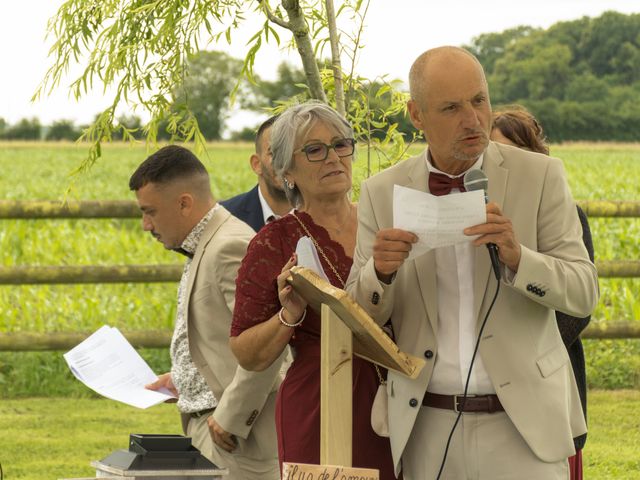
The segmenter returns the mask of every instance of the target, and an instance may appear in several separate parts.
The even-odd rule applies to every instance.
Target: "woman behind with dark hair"
[[[276,405],[276,424],[280,462],[320,464],[320,318],[285,281],[291,268],[297,263],[296,246],[300,237],[308,237],[315,247],[323,270],[331,283],[342,290],[350,271],[356,238],[357,209],[348,196],[352,186],[352,166],[355,144],[352,127],[335,110],[319,102],[309,102],[291,107],[280,115],[272,127],[271,144],[274,171],[283,181],[286,195],[295,209],[283,217],[264,226],[252,240],[239,271],[236,283],[236,299],[230,339],[231,349],[242,367],[249,370],[262,370],[279,360],[288,344],[292,347],[294,359],[279,390]],[[389,439],[376,435],[371,426],[371,409],[379,383],[376,367],[362,358],[353,357],[353,444],[352,463],[354,467],[379,469],[381,479],[395,479]]]
[[[494,112],[491,136],[491,140],[501,143],[516,146],[523,149],[548,155],[549,151],[542,127],[531,113],[527,111],[524,107],[517,105],[508,106],[501,110]]]
[[[548,155],[549,150],[542,127],[531,113],[521,106],[513,105],[494,112],[492,129],[490,137],[493,141]],[[591,317],[579,318],[570,316],[561,312],[556,312],[558,327],[565,345],[568,351],[572,367],[578,388],[584,413],[586,419],[587,405],[586,399],[587,391],[584,353],[579,334],[587,327]],[[582,450],[586,442],[586,433],[574,439],[576,454],[569,458],[570,474],[570,480],[582,480]],[[586,215],[578,205],[577,209],[583,231],[583,240],[591,261],[594,262],[594,255],[592,239]]]

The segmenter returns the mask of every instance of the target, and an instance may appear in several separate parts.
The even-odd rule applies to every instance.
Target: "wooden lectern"
[[[401,352],[393,341],[345,291],[335,287],[320,277],[312,270],[297,266],[292,268],[288,281],[293,287],[321,317],[321,420],[320,463],[324,465],[352,467],[352,358],[353,354],[386,368],[393,370],[412,378],[416,378],[425,364],[425,360]],[[283,480],[288,477],[283,473]]]

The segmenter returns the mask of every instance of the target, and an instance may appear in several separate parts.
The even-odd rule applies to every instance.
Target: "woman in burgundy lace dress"
[[[355,145],[352,128],[337,112],[322,103],[310,102],[294,106],[282,113],[272,128],[271,145],[274,171],[283,179],[286,194],[295,209],[287,215],[264,226],[252,241],[238,274],[236,285],[236,300],[231,335],[231,348],[243,367],[250,370],[262,370],[281,358],[287,344],[292,347],[294,360],[279,391],[276,409],[276,423],[280,461],[319,464],[320,458],[320,317],[284,282],[290,268],[296,264],[295,248],[299,239],[306,235],[315,244],[322,267],[330,281],[336,287],[343,288],[351,266],[356,237],[357,211],[349,196],[352,185],[352,164]],[[371,406],[378,386],[378,378],[374,365],[354,356],[353,367],[353,467],[380,469],[382,479],[394,479],[389,440],[373,433],[370,421]]]

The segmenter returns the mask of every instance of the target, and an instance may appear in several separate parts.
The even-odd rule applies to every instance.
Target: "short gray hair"
[[[299,143],[309,132],[317,122],[321,122],[330,128],[334,129],[346,138],[353,138],[353,128],[339,113],[329,106],[321,102],[312,100],[301,104],[293,105],[279,115],[272,128],[271,137],[272,164],[275,174],[282,180],[285,193],[290,203],[297,208],[303,203],[303,196],[296,185],[291,190],[284,181],[284,176],[293,166],[294,151]]]

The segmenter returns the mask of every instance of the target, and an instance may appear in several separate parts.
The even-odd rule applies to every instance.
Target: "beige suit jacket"
[[[224,429],[238,437],[238,447],[233,453],[255,459],[277,459],[277,445],[275,427],[275,396],[281,380],[280,371],[280,361],[276,361],[270,368],[262,372],[250,372],[240,367],[229,346],[229,335],[235,299],[235,282],[240,265],[249,243],[255,232],[245,223],[232,216],[225,208],[219,207],[207,225],[194,255],[187,284],[188,311],[186,320],[190,353],[193,361],[218,401],[213,417]],[[183,428],[186,433],[187,415],[182,415]]]
[[[586,427],[569,359],[556,325],[554,309],[579,317],[590,314],[598,300],[597,274],[583,244],[580,224],[560,160],[491,142],[485,153],[482,168],[489,178],[488,197],[502,207],[504,215],[511,219],[516,236],[522,247],[522,255],[517,276],[508,282],[503,273],[501,290],[487,323],[479,347],[479,353],[506,412],[534,453],[543,461],[554,462],[570,456],[574,451],[572,438],[586,432]],[[391,317],[399,349],[415,355],[426,357],[427,365],[415,381],[391,372],[387,384],[391,445],[397,471],[437,358],[436,333],[438,329],[435,256],[433,250],[414,260],[405,262],[389,286],[378,281],[373,264],[372,249],[376,231],[393,226],[393,185],[397,184],[427,192],[428,173],[424,154],[404,161],[364,182],[361,190],[356,251],[347,289],[380,325]],[[478,330],[497,287],[487,249],[483,245],[475,250],[475,312]],[[538,286],[543,296],[526,289],[530,286]],[[430,358],[425,354],[429,350],[435,354]]]

